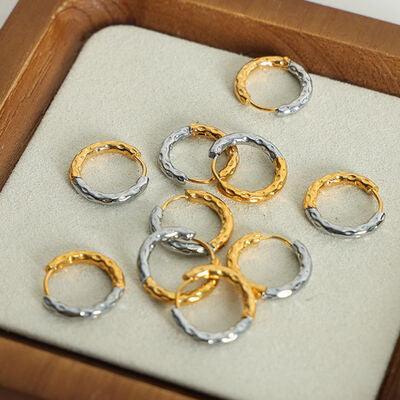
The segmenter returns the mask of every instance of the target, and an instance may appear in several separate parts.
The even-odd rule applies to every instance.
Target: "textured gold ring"
[[[238,73],[236,77],[234,88],[235,95],[242,104],[246,105],[250,104],[258,109],[269,112],[273,112],[280,116],[284,116],[292,114],[298,111],[305,106],[310,99],[313,90],[311,77],[302,66],[289,59],[288,57],[272,56],[266,56],[253,59],[244,65]],[[272,108],[259,105],[252,99],[247,89],[247,82],[249,77],[252,72],[258,69],[264,70],[270,68],[275,68],[282,69],[289,72],[297,78],[301,87],[301,92],[298,98],[291,102],[291,103]]]
[[[119,266],[113,260],[106,256],[92,251],[79,250],[69,252],[61,255],[53,259],[46,267],[46,274],[44,280],[43,286],[45,294],[44,299],[44,305],[51,310],[63,315],[71,317],[95,318],[107,311],[116,304],[123,294],[125,286],[125,281],[123,273]],[[72,307],[60,302],[49,295],[49,289],[48,285],[50,277],[61,270],[74,264],[86,264],[96,266],[108,275],[112,283],[112,290],[105,300],[93,306],[85,308]]]
[[[385,219],[385,214],[383,210],[383,201],[380,195],[378,186],[368,178],[357,174],[345,172],[336,172],[327,175],[315,181],[307,190],[304,201],[304,207],[306,215],[310,222],[317,228],[331,235],[344,238],[358,238],[376,230]],[[358,226],[341,226],[330,222],[322,217],[317,207],[317,198],[321,189],[331,187],[338,185],[352,185],[375,197],[378,204],[378,209],[374,215],[365,223]]]
[[[286,161],[274,144],[262,137],[254,134],[235,133],[226,136],[216,141],[210,149],[209,156],[212,160],[211,170],[218,181],[218,189],[221,193],[235,201],[249,203],[256,203],[268,200],[279,192],[283,187],[287,178],[287,166]],[[275,168],[275,173],[273,182],[267,186],[259,190],[251,191],[241,189],[231,184],[225,179],[219,175],[216,166],[218,156],[227,148],[233,145],[238,145],[240,144],[253,146],[261,149],[271,161]]]
[[[85,198],[89,200],[103,204],[122,203],[134,198],[143,192],[147,187],[149,180],[147,173],[147,168],[142,158],[140,151],[134,146],[118,141],[106,141],[94,143],[81,150],[74,158],[71,164],[69,172],[69,179],[75,190]],[[123,191],[115,193],[106,193],[95,190],[88,185],[81,176],[83,167],[86,161],[93,157],[105,152],[110,153],[117,153],[139,163],[142,171],[141,175],[134,185]]]
[[[207,184],[211,183],[216,179],[213,176],[208,179],[192,178],[188,177],[186,173],[180,170],[173,165],[170,154],[173,147],[178,142],[190,137],[204,137],[213,141],[217,140],[225,135],[221,130],[211,126],[195,123],[172,132],[164,141],[159,152],[159,165],[163,173],[169,178],[178,183],[183,184],[188,182],[202,184]],[[226,148],[227,162],[224,168],[219,171],[220,176],[224,178],[233,174],[237,167],[239,160],[237,149],[234,147]]]
[[[228,343],[237,339],[239,335],[243,333],[250,327],[252,322],[255,317],[256,309],[256,301],[251,288],[244,277],[237,271],[223,266],[207,265],[199,266],[184,274],[183,278],[183,282],[177,290],[175,301],[175,306],[171,311],[178,325],[189,335],[195,339],[211,344],[222,343]],[[213,279],[227,279],[239,289],[241,294],[243,303],[242,316],[238,323],[226,331],[214,333],[207,332],[199,330],[187,321],[180,309],[181,305],[187,304],[183,295],[183,291],[186,287],[200,279],[204,279],[208,280]]]
[[[265,285],[259,284],[248,279],[248,281],[254,292],[256,299],[279,299],[286,298],[297,292],[306,284],[310,277],[312,272],[312,262],[310,254],[305,246],[298,240],[292,242],[286,238],[280,235],[266,235],[259,232],[253,232],[242,237],[233,244],[228,251],[227,256],[227,267],[240,271],[239,258],[242,252],[249,247],[257,245],[262,241],[275,239],[283,243],[291,249],[296,256],[299,266],[299,271],[295,278],[289,282],[279,287],[272,288]]]
[[[208,192],[196,190],[186,190],[183,194],[177,195],[165,201],[161,207],[157,206],[153,209],[150,215],[150,227],[153,232],[162,229],[162,220],[165,209],[173,202],[182,199],[184,199],[192,203],[196,203],[206,206],[215,212],[218,216],[221,223],[221,227],[217,236],[211,240],[208,243],[214,252],[215,252],[222,248],[228,241],[232,233],[234,224],[233,216],[231,211],[226,204],[222,200]],[[171,240],[165,243],[178,252],[195,255],[206,255],[208,250],[194,241]]]
[[[173,240],[193,240],[205,248],[210,258],[210,264],[217,266],[221,264],[212,249],[207,243],[195,238],[195,232],[183,227],[175,227],[173,228],[164,228],[149,235],[140,248],[137,264],[141,282],[144,288],[151,296],[160,301],[166,302],[175,301],[176,297],[176,293],[159,285],[153,278],[151,273],[149,261],[150,256],[156,244]],[[217,284],[217,279],[210,279],[199,287],[188,292],[182,293],[182,298],[185,303],[193,303],[198,301],[210,294]]]

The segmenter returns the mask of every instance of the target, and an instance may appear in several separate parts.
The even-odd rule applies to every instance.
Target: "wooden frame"
[[[302,0],[46,0],[37,1],[20,0],[12,14],[0,32],[0,191],[10,174],[86,39],[102,27],[115,24],[133,24],[213,46],[251,55],[284,54],[303,64],[309,71],[394,95],[400,95],[400,26],[395,25],[309,3]],[[7,389],[21,391],[27,396],[55,397],[55,383],[70,380],[69,389],[82,384],[82,378],[73,371],[78,369],[87,377],[95,377],[105,394],[114,392],[114,398],[128,398],[134,394],[135,399],[192,399],[201,396],[147,378],[61,351],[3,333],[0,343],[0,359],[13,359],[12,371],[3,366],[0,372],[0,396]],[[378,396],[380,400],[392,400],[400,398],[400,341],[394,352]],[[37,364],[27,362],[27,355],[40,364],[44,359],[57,366],[56,372],[29,380],[30,373],[35,371]],[[65,398],[88,398],[88,392],[74,393],[63,387]],[[9,397],[21,398],[15,393],[7,392]],[[25,371],[26,379],[21,374]]]

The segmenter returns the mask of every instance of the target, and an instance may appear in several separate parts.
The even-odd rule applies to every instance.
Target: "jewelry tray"
[[[233,95],[232,84],[236,72],[249,58],[136,27],[116,26],[101,30],[87,41],[2,191],[0,199],[0,224],[7,233],[0,243],[2,278],[0,298],[0,327],[11,331],[209,394],[234,399],[289,398],[308,399],[372,399],[376,396],[400,330],[400,274],[397,268],[400,214],[396,206],[400,193],[397,182],[400,171],[397,152],[400,103],[398,98],[314,75],[314,93],[311,102],[294,116],[282,119],[240,104]],[[282,234],[305,243],[312,254],[314,271],[308,286],[293,298],[259,304],[254,326],[235,343],[224,346],[207,346],[193,341],[174,324],[167,305],[154,303],[141,288],[136,268],[137,249],[146,236],[150,210],[165,199],[183,191],[162,175],[157,165],[157,154],[163,138],[174,129],[197,121],[216,126],[228,133],[236,131],[257,133],[271,140],[281,151],[288,162],[289,176],[284,190],[272,200],[259,205],[243,205],[226,200],[211,186],[197,188],[210,191],[226,201],[235,215],[235,229],[230,244],[245,233],[257,230]],[[117,307],[104,317],[94,321],[69,320],[50,313],[42,305],[42,282],[45,264],[61,252],[79,248],[99,251],[115,259],[124,271],[128,288]],[[380,186],[388,219],[375,234],[359,240],[341,240],[321,234],[306,220],[302,207],[303,196],[308,185],[320,176],[338,170],[353,171],[369,177]],[[67,173],[70,161],[81,148],[93,142],[108,139],[127,141],[141,149],[149,169],[150,183],[144,194],[129,204],[113,207],[92,204],[75,193],[68,182]],[[373,200],[353,190],[333,190],[324,196],[324,211],[328,217],[354,222],[370,216]],[[53,286],[71,301],[97,298],[108,290],[107,278],[86,269],[63,274]],[[91,167],[88,176],[101,184],[126,184],[131,163],[106,157],[92,162],[101,169],[101,180]],[[239,181],[255,184],[271,178],[272,170],[256,152],[239,149],[242,154]],[[168,284],[176,284],[185,268],[196,265],[196,260],[172,256],[179,267],[168,265],[166,250],[160,250],[152,259],[157,277]],[[208,238],[218,225],[214,214],[182,205],[174,214],[175,222],[198,224],[198,233]],[[181,145],[173,152],[178,163],[193,172],[208,174],[206,145],[203,158],[194,142]],[[206,304],[197,304],[187,314],[199,324],[219,324]],[[295,85],[278,76],[269,83],[272,92],[293,97]],[[226,324],[238,312],[237,307],[229,307],[230,295],[222,288],[215,298],[225,304]],[[262,267],[263,251],[253,249],[245,261]],[[124,175],[116,178],[113,174],[120,167]]]

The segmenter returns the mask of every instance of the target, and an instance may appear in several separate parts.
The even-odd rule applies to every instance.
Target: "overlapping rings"
[[[217,187],[220,193],[237,202],[254,203],[262,202],[268,200],[277,194],[284,187],[287,177],[287,167],[286,160],[278,149],[273,143],[261,136],[255,134],[243,133],[235,133],[226,135],[221,131],[215,128],[204,125],[193,124],[172,133],[164,140],[159,153],[159,162],[161,169],[166,176],[175,182],[182,183],[192,182],[193,183],[212,183],[217,182]],[[258,190],[251,191],[241,189],[228,182],[229,178],[235,171],[239,161],[236,145],[249,145],[262,150],[273,164],[275,171],[273,182]],[[212,160],[211,164],[212,178],[204,180],[189,178],[186,173],[176,168],[171,160],[171,151],[174,144],[190,136],[196,136],[200,134],[205,135],[209,138],[215,140],[209,151],[209,156]],[[217,158],[223,153],[228,154],[228,161],[226,167],[218,172],[217,165]]]
[[[187,126],[183,127],[169,134],[163,142],[160,150],[158,159],[161,170],[167,177],[180,184],[192,183],[205,184],[210,184],[217,178],[211,177],[206,179],[194,178],[190,178],[187,174],[176,167],[171,160],[171,152],[174,146],[179,142],[191,137],[203,137],[214,141],[226,136],[221,130],[211,126],[194,123]],[[222,178],[226,178],[234,173],[237,167],[239,160],[237,150],[235,147],[231,147],[225,151],[228,159],[224,168],[219,173]]]
[[[150,234],[143,243],[140,249],[137,263],[141,282],[145,290],[155,299],[164,302],[174,302],[175,306],[171,310],[174,318],[178,325],[187,334],[193,338],[211,344],[232,342],[249,329],[255,317],[256,303],[257,299],[280,299],[287,298],[301,289],[311,277],[312,267],[311,257],[306,247],[299,241],[291,241],[279,235],[265,235],[261,233],[251,233],[238,240],[228,251],[226,266],[222,265],[211,246],[195,237],[195,231],[182,227],[170,227],[161,229]],[[293,280],[278,288],[269,288],[251,281],[241,273],[238,261],[240,253],[249,246],[257,244],[262,240],[270,239],[278,239],[288,246],[296,255],[299,265],[299,273]],[[232,327],[222,332],[209,332],[198,329],[186,319],[180,309],[183,306],[197,302],[210,295],[217,285],[220,279],[226,279],[239,289],[243,304],[241,319]],[[183,281],[176,291],[166,289],[156,282],[152,276],[150,266],[150,255],[157,243],[168,243],[178,240],[182,243],[196,243],[204,248],[209,254],[211,260],[208,264],[195,267],[183,275]],[[185,292],[186,287],[200,279],[204,280],[204,284]]]
[[[255,316],[255,308],[257,299],[283,298],[288,297],[303,287],[310,277],[312,268],[311,257],[305,246],[298,241],[292,242],[278,235],[264,235],[260,233],[251,233],[238,240],[228,251],[226,265],[222,265],[214,253],[220,250],[230,239],[234,225],[232,213],[224,201],[206,191],[188,189],[184,193],[173,196],[152,210],[149,223],[151,233],[141,246],[137,263],[141,281],[146,291],[157,300],[167,302],[176,302],[172,312],[175,320],[185,333],[196,339],[210,344],[231,342],[236,339],[250,327]],[[238,202],[255,203],[267,200],[276,195],[284,186],[287,176],[287,167],[285,159],[275,145],[263,137],[254,134],[236,133],[226,135],[218,129],[207,125],[192,124],[171,133],[164,141],[159,152],[159,164],[164,174],[173,181],[181,184],[190,183],[210,184],[216,183],[218,191],[229,198]],[[242,274],[238,261],[239,255],[246,247],[268,239],[278,239],[287,244],[296,255],[299,263],[299,272],[294,280],[278,288],[269,288],[251,281]],[[225,331],[212,333],[200,330],[187,321],[180,309],[182,306],[197,302],[212,293],[220,279],[226,279],[239,289],[243,302],[242,316],[237,324]],[[152,277],[149,258],[152,251],[157,243],[161,243],[173,250],[189,255],[208,255],[212,258],[208,264],[195,267],[183,275],[183,282],[175,292],[159,285]],[[207,243],[197,238],[193,230],[182,227],[162,227],[162,220],[166,209],[171,203],[181,199],[207,206],[218,215],[221,225],[219,233]],[[256,147],[265,153],[275,167],[275,174],[273,182],[258,190],[252,191],[242,190],[229,183],[229,179],[235,171],[239,161],[237,145],[248,145]],[[209,156],[212,160],[211,165],[212,178],[207,179],[189,178],[187,174],[176,167],[171,160],[171,151],[174,145],[191,136],[204,136],[215,141],[209,151]],[[217,170],[217,159],[223,152],[229,157],[223,170]],[[205,282],[191,291],[185,291],[188,285],[196,282],[201,279]]]

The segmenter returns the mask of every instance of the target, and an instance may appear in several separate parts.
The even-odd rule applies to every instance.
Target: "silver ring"
[[[269,288],[262,292],[261,298],[265,300],[268,299],[281,299],[289,297],[299,291],[307,283],[310,278],[312,271],[312,260],[309,252],[307,248],[299,241],[295,240],[295,241],[291,243],[291,248],[295,254],[297,258],[299,266],[299,271],[295,278],[290,282],[279,287],[273,288]]]
[[[85,198],[90,201],[96,202],[102,204],[123,203],[136,197],[145,190],[149,182],[149,178],[147,175],[147,168],[138,149],[126,143],[115,141],[107,141],[95,143],[84,148],[75,156],[70,166],[69,175],[70,181],[75,190]],[[91,186],[87,184],[81,176],[81,172],[84,164],[87,159],[102,152],[118,153],[131,159],[138,162],[142,169],[142,174],[138,179],[135,184],[126,190],[115,193],[106,193],[95,190]]]
[[[191,136],[191,131],[190,126],[186,126],[173,132],[166,138],[162,144],[159,154],[159,165],[162,171],[167,177],[180,184],[184,184],[188,182],[189,178],[187,174],[175,167],[172,163],[170,154],[173,147],[176,143],[187,138]]]
[[[214,176],[208,179],[189,178],[187,174],[174,166],[171,160],[171,150],[175,144],[190,137],[202,136],[212,140],[216,140],[224,136],[224,133],[220,130],[214,127],[200,124],[192,124],[172,132],[163,142],[160,150],[158,159],[160,168],[165,175],[176,183],[185,184],[189,182],[203,184],[208,184],[215,180]],[[220,172],[221,176],[224,178],[234,173],[238,163],[238,154],[236,148],[227,149],[228,160],[226,165]]]
[[[312,82],[311,78],[307,71],[299,64],[291,60],[290,61],[288,67],[288,71],[297,78],[300,84],[301,90],[299,97],[290,103],[286,105],[282,105],[277,108],[276,112],[277,116],[285,116],[296,113],[301,109],[308,103],[311,98],[312,93],[313,89]]]
[[[62,315],[69,317],[96,318],[108,311],[119,301],[122,296],[124,292],[124,288],[114,287],[112,290],[103,301],[99,303],[89,307],[82,308],[69,306],[59,301],[52,297],[48,296],[44,296],[43,300],[45,305],[49,310],[54,311]]]
[[[203,256],[208,254],[208,250],[203,246],[196,242],[185,238],[185,240],[173,240],[163,241],[169,248],[179,253],[189,255],[196,255]],[[163,209],[159,206],[155,206],[151,212],[150,217],[149,224],[151,232],[158,232],[163,229],[161,223],[163,216]]]
[[[323,218],[317,208],[308,208],[304,210],[308,219],[312,224],[315,227],[323,232],[335,237],[344,238],[359,238],[367,234],[375,231],[380,225],[384,220],[386,216],[384,212],[378,211],[365,223],[354,227],[348,226],[343,226],[331,223],[327,219]]]
[[[165,242],[172,240],[192,240],[195,236],[195,232],[191,230],[184,227],[172,227],[161,229],[149,235],[145,240],[139,249],[139,253],[137,263],[141,283],[143,284],[147,279],[151,277],[151,272],[149,262],[150,255],[153,250],[158,243]]]
[[[253,319],[252,317],[244,317],[239,320],[234,326],[225,331],[213,333],[201,330],[197,328],[189,322],[184,316],[182,312],[179,308],[175,307],[171,311],[174,318],[178,325],[183,329],[185,333],[197,340],[210,344],[224,343],[228,343],[232,342],[249,329],[252,323]]]
[[[232,146],[239,145],[248,145],[254,147],[259,148],[267,155],[272,163],[276,158],[283,158],[282,154],[274,144],[268,140],[258,135],[249,133],[232,133],[221,138],[216,141],[211,147],[209,151],[209,157],[213,159],[219,156],[228,148]]]

